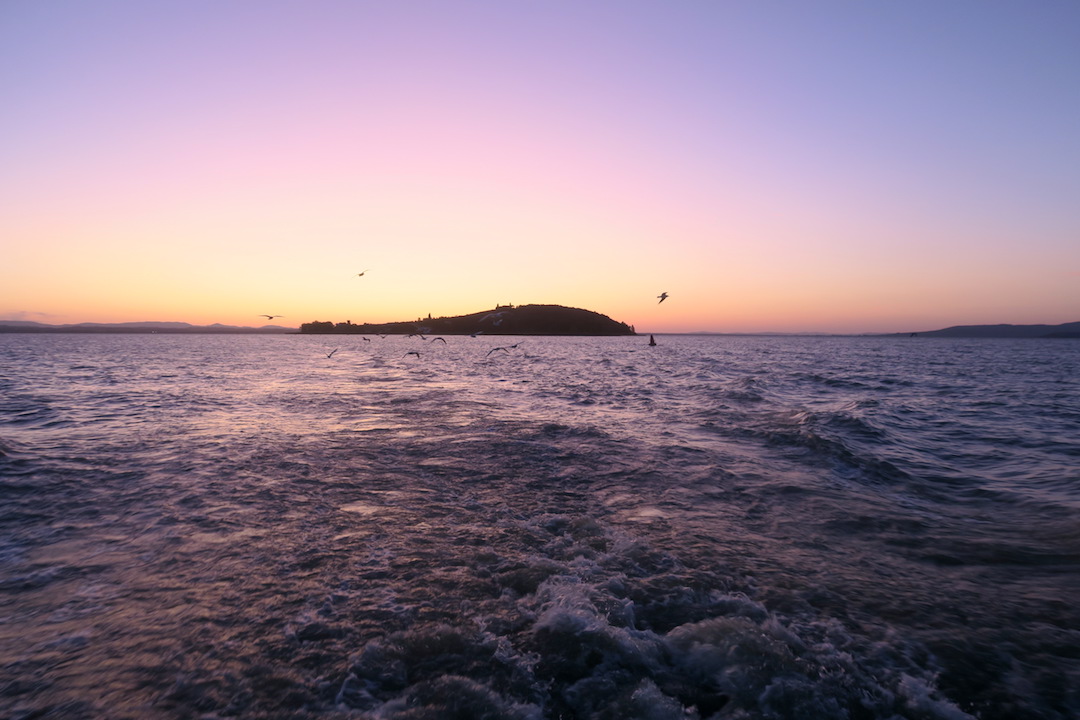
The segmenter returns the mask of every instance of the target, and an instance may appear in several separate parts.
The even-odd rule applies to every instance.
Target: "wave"
[[[1076,610],[1071,603],[1080,542],[1075,516],[1076,360],[1057,344],[1053,361],[1025,365],[1026,350],[970,343],[962,347],[856,339],[669,338],[651,350],[631,339],[529,339],[518,354],[483,356],[493,342],[455,337],[437,352],[402,358],[419,341],[390,338],[347,346],[332,359],[310,338],[29,337],[35,352],[0,337],[0,407],[0,557],[7,615],[21,627],[0,655],[8,683],[0,694],[0,715],[322,717],[693,718],[1064,718],[1077,715]]]

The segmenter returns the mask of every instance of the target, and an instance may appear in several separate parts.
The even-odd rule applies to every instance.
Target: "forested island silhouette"
[[[531,304],[522,306],[507,305],[460,316],[419,318],[414,321],[354,324],[349,320],[342,322],[317,321],[301,324],[300,332],[306,334],[342,333],[347,334],[389,334],[434,333],[452,335],[535,335],[602,336],[636,335],[634,327],[593,311],[556,305]]]

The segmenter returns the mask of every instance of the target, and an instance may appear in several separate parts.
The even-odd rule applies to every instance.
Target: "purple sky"
[[[57,322],[155,320],[257,324],[259,313],[283,314],[295,324],[312,320],[380,321],[476,311],[500,303],[555,303],[595,309],[648,331],[905,331],[981,322],[1052,323],[1080,320],[1080,6],[1074,2],[682,2],[401,2],[78,2],[10,0],[0,7],[0,316]]]

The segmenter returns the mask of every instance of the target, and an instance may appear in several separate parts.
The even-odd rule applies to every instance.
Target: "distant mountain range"
[[[323,322],[304,323],[299,330],[304,333],[401,333],[428,332],[448,334],[549,335],[634,335],[633,327],[591,311],[552,305],[528,305],[516,307],[502,307],[462,316],[378,324],[362,324]],[[181,322],[88,323],[53,325],[28,321],[0,320],[0,333],[118,333],[207,334],[281,334],[296,333],[298,329],[274,325],[251,327],[216,324],[199,326]],[[1054,325],[968,325],[911,333],[891,333],[886,336],[905,336],[959,338],[1080,338],[1080,321]]]
[[[1015,325],[1007,324],[954,326],[939,330],[900,334],[914,335],[922,337],[975,338],[1080,338],[1080,322],[1071,322],[1058,325]]]
[[[273,325],[266,325],[259,327],[249,327],[218,324],[199,326],[181,322],[143,322],[111,323],[87,323],[55,325],[26,321],[0,321],[0,333],[125,333],[200,334],[270,334],[295,333],[297,329]]]

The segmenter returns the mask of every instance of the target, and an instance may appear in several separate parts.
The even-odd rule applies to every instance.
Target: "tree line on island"
[[[300,333],[317,334],[335,333],[342,334],[391,334],[432,333],[454,335],[568,335],[599,336],[636,335],[634,327],[592,311],[555,305],[529,305],[519,306],[508,305],[460,316],[419,318],[415,321],[355,324],[348,320],[340,322],[319,321],[304,323],[300,326]]]

